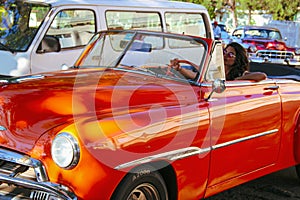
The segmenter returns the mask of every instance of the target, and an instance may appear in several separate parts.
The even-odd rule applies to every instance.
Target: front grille
[[[44,167],[41,162],[26,155],[0,148],[0,199],[19,199],[42,200],[73,200],[77,199],[73,192],[66,187],[65,186],[49,182],[49,180]]]
[[[278,59],[284,59],[282,60],[288,59],[292,59],[294,57],[294,53],[289,51],[285,51],[271,50],[259,50],[258,52],[257,50],[256,56],[261,58]]]
[[[32,191],[30,197],[30,199],[35,200],[46,200],[44,199],[51,200],[57,200],[57,197],[53,196],[50,194],[46,192],[38,191]]]
[[[26,200],[33,200],[30,198],[31,192],[31,190],[29,189],[24,188],[9,184],[5,183],[1,183],[0,188],[0,199],[3,200],[19,199]]]
[[[36,177],[34,169],[31,167],[26,166],[21,164],[11,162],[2,160],[0,160],[0,174],[4,174],[9,176],[12,177],[16,177],[28,180],[35,180],[36,182]]]
[[[40,161],[33,159],[28,156],[4,149],[0,149],[0,175],[5,175],[11,177],[15,177],[39,182],[43,182],[48,181],[48,178],[42,165]]]
[[[41,164],[36,160],[30,158],[30,157],[11,151],[3,149],[0,149],[0,175],[2,181],[0,185],[0,196],[2,200],[5,197],[10,198],[33,199],[29,197],[33,191],[25,185],[20,184],[16,184],[12,181],[3,181],[3,179],[15,179],[22,180],[23,182],[27,181],[32,182],[46,181],[48,180],[47,176],[42,177],[37,175],[45,173],[40,173],[40,171],[43,171]]]

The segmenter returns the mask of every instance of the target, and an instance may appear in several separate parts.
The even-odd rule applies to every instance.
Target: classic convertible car
[[[101,31],[94,36],[78,59],[74,67],[68,70],[17,77],[3,77],[0,81],[0,145],[0,192],[3,197],[40,200],[68,199],[127,200],[136,199],[159,200],[195,200],[208,197],[235,186],[262,176],[294,165],[300,175],[300,82],[282,77],[268,79],[258,82],[244,80],[226,81],[223,60],[222,42],[211,39],[164,33],[140,31]],[[194,79],[188,79],[170,66],[170,60],[178,58],[182,68],[186,68],[197,74]]]

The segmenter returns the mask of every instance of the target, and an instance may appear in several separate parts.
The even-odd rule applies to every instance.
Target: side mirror
[[[217,79],[213,81],[212,86],[212,90],[208,97],[204,100],[209,101],[210,101],[211,97],[214,92],[219,93],[220,93],[224,92],[226,88],[225,84],[225,80]]]
[[[59,44],[59,39],[53,36],[48,36],[46,35],[43,39],[38,48],[37,52],[40,53],[55,52],[59,52],[61,49],[60,42]]]

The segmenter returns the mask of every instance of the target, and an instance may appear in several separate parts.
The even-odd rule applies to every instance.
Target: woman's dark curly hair
[[[234,64],[230,68],[228,74],[227,72],[226,80],[233,80],[238,77],[242,76],[245,71],[249,71],[249,62],[248,58],[247,53],[243,46],[236,42],[232,42],[227,45],[225,49],[230,46],[235,49],[236,55]]]

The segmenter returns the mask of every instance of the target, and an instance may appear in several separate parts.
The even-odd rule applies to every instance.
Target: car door
[[[211,126],[211,144],[212,148],[211,157],[210,185],[214,185],[232,178],[238,177],[273,164],[275,163],[278,156],[281,132],[280,128],[281,124],[281,109],[280,100],[276,86],[273,81],[269,80],[259,82],[243,81],[230,81],[226,82],[226,90],[221,95],[213,95],[213,100],[210,104]]]
[[[244,175],[275,163],[278,157],[281,132],[281,107],[280,98],[278,92],[278,87],[273,80],[267,80],[256,82],[245,80],[225,81],[226,90],[221,93],[213,93],[207,100],[209,104],[211,140],[211,161],[209,179],[209,187],[236,177],[240,177]],[[215,79],[225,79],[224,71],[223,56],[220,52],[220,47],[216,44],[215,51],[212,55],[209,67],[206,74],[205,80],[202,85],[207,99],[211,90],[211,82]]]
[[[75,62],[79,56],[84,46],[85,46],[96,31],[96,16],[95,12],[91,6],[91,8],[87,7],[82,8],[82,7],[69,7],[67,8],[63,8],[55,13],[53,18],[49,18],[53,20],[45,27],[46,31],[45,30],[40,38],[39,37],[40,42],[37,42],[35,48],[32,52],[31,57],[31,73],[35,73],[47,71],[53,71],[62,69],[62,66],[65,65],[69,67],[74,65]],[[39,45],[41,41],[45,36],[51,36],[57,38],[59,41],[61,49],[59,52],[47,52],[39,51]]]

